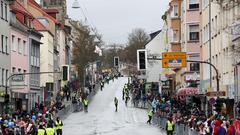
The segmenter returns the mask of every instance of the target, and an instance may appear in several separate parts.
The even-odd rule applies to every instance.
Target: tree
[[[71,24],[74,30],[73,36],[74,36],[73,55],[73,64],[77,65],[79,76],[80,81],[83,82],[84,78],[84,71],[86,66],[89,62],[93,62],[97,60],[98,56],[99,55],[94,52],[95,51],[95,47],[96,45],[98,46],[102,44],[101,36],[98,34],[91,34],[91,31],[89,27],[88,26],[84,26],[79,22],[75,21],[71,21]],[[95,41],[97,37],[98,41],[98,42]]]
[[[124,47],[122,45],[118,44],[112,44],[114,45],[109,45],[108,48],[105,49],[103,55],[103,64],[104,68],[110,68],[114,67],[114,57],[119,57],[121,62],[124,62],[124,58],[122,54],[123,50],[124,52]]]
[[[126,57],[126,61],[127,63],[136,64],[137,62],[137,54],[136,54],[138,49],[144,49],[146,44],[148,43],[150,39],[149,35],[145,32],[146,31],[140,28],[135,28],[137,29],[133,29],[131,33],[129,34],[128,39],[128,44],[126,48],[125,49]]]

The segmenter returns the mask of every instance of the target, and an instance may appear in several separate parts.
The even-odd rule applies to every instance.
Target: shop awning
[[[198,94],[198,88],[189,87],[187,88],[182,88],[177,91],[177,96],[189,96]]]

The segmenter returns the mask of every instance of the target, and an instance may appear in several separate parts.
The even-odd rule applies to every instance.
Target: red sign
[[[208,92],[207,91],[206,96],[211,97],[225,96],[226,94],[226,92],[224,91],[214,91],[212,92]]]
[[[235,118],[233,125],[234,123],[235,129],[235,135],[240,135],[240,121],[236,119]]]

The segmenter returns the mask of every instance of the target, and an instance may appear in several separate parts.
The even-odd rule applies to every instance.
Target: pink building
[[[181,27],[182,33],[181,48],[182,52],[187,52],[187,58],[190,60],[200,60],[200,24],[201,20],[200,13],[200,9],[201,5],[200,0],[183,0],[182,3],[182,8]],[[197,82],[199,81],[200,77],[200,64],[198,63],[188,63],[187,68],[184,69],[182,73],[183,78],[185,82],[182,87],[197,87]]]
[[[31,17],[26,15],[21,12],[18,12],[19,10],[27,12],[22,6],[19,2],[15,1],[13,5],[12,4],[11,9],[10,30],[10,36],[11,56],[11,74],[18,73],[28,73],[30,68],[29,65],[29,51],[28,34],[28,30],[29,30],[28,26],[29,21],[26,21]],[[27,110],[28,106],[28,94],[30,90],[29,89],[29,76],[27,75],[25,76],[14,76],[10,81],[10,86],[12,94],[12,98],[15,108],[13,109],[18,110]]]

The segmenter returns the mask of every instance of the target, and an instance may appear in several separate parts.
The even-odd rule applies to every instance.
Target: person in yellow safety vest
[[[117,112],[118,108],[118,100],[116,96],[114,99],[115,108],[115,112]]]
[[[154,113],[152,109],[148,112],[148,118],[149,118],[147,122],[149,124],[151,124],[151,121]]]
[[[58,116],[55,122],[55,126],[57,135],[62,135],[62,128],[63,124],[62,119],[61,121],[59,117]]]
[[[36,135],[45,135],[46,133],[44,127],[43,129],[43,125],[40,125],[38,130],[38,134]]]
[[[48,124],[48,127],[44,130],[46,131],[46,135],[55,135],[55,132],[53,127],[51,126],[53,125]]]
[[[88,102],[90,102],[86,99],[83,100],[85,111],[86,112],[88,112]]]
[[[172,117],[169,117],[167,123],[166,122],[166,127],[167,135],[173,135],[174,127],[174,123]]]

